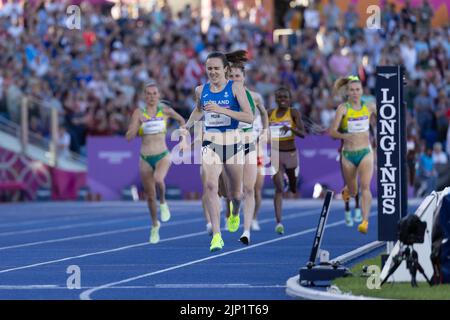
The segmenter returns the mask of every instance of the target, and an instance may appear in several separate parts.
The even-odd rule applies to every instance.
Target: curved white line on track
[[[244,251],[259,247],[264,245],[281,241],[291,238],[314,232],[315,232],[317,228],[311,228],[289,235],[280,237],[262,242],[242,248],[207,257],[171,267],[129,278],[119,281],[110,283],[91,289],[85,291],[80,294],[80,300],[91,300],[90,296],[95,292],[100,290],[107,289],[114,286],[126,283],[136,280],[148,277],[178,269],[196,264],[210,260],[216,259],[225,256]],[[336,227],[340,225],[345,224],[345,221],[339,221],[326,225],[324,229]],[[373,210],[369,217],[376,215]]]
[[[85,291],[80,294],[80,299],[85,300],[91,300],[90,296],[95,292],[109,288],[118,285],[130,282],[136,280],[160,274],[182,268],[203,262],[219,258],[233,254],[245,251],[269,244],[281,241],[303,235],[316,231],[316,228],[310,228],[305,230],[292,234],[265,241],[245,247],[222,253],[191,261],[182,264],[148,273],[133,277],[129,278],[119,281],[113,282],[91,289]],[[327,225],[325,228],[330,228],[345,224],[344,220]]]
[[[241,284],[228,284],[226,283],[222,284],[218,283],[214,284],[206,283],[194,283],[190,284],[158,284],[147,286],[116,286],[109,289],[116,289],[120,290],[127,289],[236,289],[234,288],[243,289],[268,288],[286,288],[286,285],[273,284],[263,285]],[[59,285],[0,285],[0,290],[47,290],[51,289],[64,290],[68,290],[67,286]],[[96,288],[87,286],[76,290],[86,290]]]

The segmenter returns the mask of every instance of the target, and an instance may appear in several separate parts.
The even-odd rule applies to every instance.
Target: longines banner
[[[407,188],[406,165],[406,145],[405,108],[403,104],[403,71],[400,66],[381,66],[376,68],[376,80],[377,122],[377,160],[378,166],[377,170],[378,218],[378,240],[383,241],[397,241],[397,224],[400,218],[407,214]]]

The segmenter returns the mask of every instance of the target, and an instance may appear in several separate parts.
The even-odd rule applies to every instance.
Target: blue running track
[[[322,200],[285,200],[283,210],[283,221],[286,233],[281,236],[274,232],[275,223],[272,201],[264,199],[259,219],[262,230],[251,234],[251,243],[247,247],[238,241],[242,231],[242,212],[241,217],[241,227],[236,233],[222,232],[225,245],[224,250],[214,253],[209,252],[210,238],[207,234],[200,202],[173,201],[169,202],[172,218],[169,222],[163,223],[160,230],[161,242],[155,245],[148,244],[150,221],[145,202],[101,202],[91,203],[75,202],[8,204],[0,205],[0,299],[112,299],[141,300],[291,300],[285,293],[286,280],[298,273],[298,269],[307,262],[322,205]],[[343,223],[343,201],[333,200],[322,247],[330,252],[333,258],[375,240],[377,235],[376,205],[373,207],[368,235],[361,235],[356,231],[357,223],[351,229]],[[77,266],[80,271],[81,289],[68,289],[67,282],[72,273],[67,273],[68,266]]]

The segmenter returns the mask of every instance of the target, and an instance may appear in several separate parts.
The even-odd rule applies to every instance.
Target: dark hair
[[[245,64],[243,63],[234,63],[230,65],[230,68],[233,68],[241,70],[241,71],[245,77]],[[231,70],[230,71],[231,73]]]
[[[228,53],[216,52],[211,53],[207,56],[207,60],[211,58],[219,58],[222,60],[224,67],[229,67],[234,66],[232,67],[237,67],[237,65],[241,65],[243,66],[248,60],[247,56],[247,52],[244,50],[239,50]]]
[[[290,92],[289,88],[282,86],[280,87],[278,87],[275,91],[275,95],[280,92],[287,92],[289,96],[290,99],[292,99],[291,90]]]

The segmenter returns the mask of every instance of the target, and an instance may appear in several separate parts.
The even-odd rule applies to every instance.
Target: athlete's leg
[[[358,189],[357,186],[357,169],[354,164],[347,159],[343,156],[342,159],[342,172],[344,177],[345,183],[348,189],[350,196],[353,197],[356,195]]]
[[[227,225],[228,231],[233,232],[237,231],[239,227],[240,223],[240,214],[239,216],[241,202],[242,198],[242,178],[243,172],[244,156],[243,149],[238,147],[237,143],[234,148],[233,154],[226,160],[223,167],[226,184],[231,201],[232,207],[231,214],[227,221]],[[228,146],[228,152],[233,149]]]
[[[159,198],[160,203],[162,204],[166,202],[165,195],[165,178],[171,165],[170,154],[170,153],[156,163],[154,174],[155,184],[156,188]]]
[[[220,234],[220,206],[219,202],[218,189],[219,177],[222,170],[222,165],[220,160],[217,155],[212,149],[205,147],[202,152],[202,162],[203,190],[204,196],[203,194],[204,203],[206,210],[209,214],[210,220],[212,225],[212,229],[213,235]]]
[[[225,211],[226,218],[230,217],[232,205],[231,204],[231,196],[228,185],[229,183],[228,179],[224,171],[223,170],[219,178],[219,195],[220,197],[224,197],[225,199],[226,206]]]
[[[346,218],[351,216],[350,207],[350,196],[348,188],[345,184],[345,180],[343,172],[342,163],[342,159],[343,157],[342,152],[339,156],[339,160],[342,177],[344,181],[344,186],[341,193],[343,201],[344,201]]]
[[[240,206],[242,198],[242,189],[244,157],[243,149],[240,149],[225,162],[223,167],[225,173],[224,180],[226,184],[226,188],[228,189],[228,194],[233,204],[233,209],[231,214],[235,216],[239,214]]]
[[[359,199],[359,189],[355,197],[355,208],[354,221],[359,223],[360,222],[361,222],[363,218],[362,218],[360,206]]]
[[[258,216],[261,205],[262,199],[262,189],[264,184],[264,180],[265,176],[260,172],[260,168],[257,168],[257,176],[255,184],[255,208],[253,216],[254,224],[253,222],[252,229],[255,230],[260,230],[259,225],[257,221]]]
[[[289,189],[291,192],[295,194],[297,191],[297,183],[296,168],[291,168],[285,170],[288,177]]]
[[[171,165],[170,152],[166,156],[158,161],[155,166],[154,176],[156,189],[159,197],[160,203],[160,208],[161,219],[164,223],[169,220],[171,216],[169,208],[165,198],[165,189],[166,191],[165,182],[165,178]]]
[[[147,199],[147,204],[149,209],[152,222],[152,225],[150,241],[151,243],[155,243],[159,242],[159,226],[160,224],[157,217],[157,202],[156,195],[155,180],[153,174],[153,170],[148,163],[141,159],[139,163],[139,167],[141,179]]]
[[[228,178],[229,195],[233,204],[233,210],[232,215],[238,215],[242,198],[242,186],[243,164],[225,164],[224,169]]]
[[[257,174],[256,154],[256,150],[253,150],[246,155],[245,158],[243,182],[244,209],[244,233],[248,231],[248,235],[244,234],[249,237],[250,230],[254,214],[255,202],[255,186]]]
[[[342,195],[344,202],[346,211],[350,211],[350,195],[348,189],[349,188],[345,185],[342,191]]]
[[[370,186],[373,174],[373,152],[371,152],[365,156],[360,163],[358,167],[358,173],[360,177],[360,181],[362,204],[362,212],[363,220],[368,221],[369,214],[370,212],[372,199],[372,195],[370,190]]]
[[[205,219],[207,223],[206,226],[207,231],[209,235],[212,235],[212,226],[210,216],[208,209],[205,204],[205,193],[203,193],[202,196],[202,206]],[[200,168],[200,173],[202,182],[202,186],[204,183],[204,175],[203,177],[201,166]]]
[[[153,170],[148,163],[141,159],[139,163],[139,166],[141,179],[147,199],[147,203],[150,213],[153,225],[156,226],[158,221],[157,216],[156,194],[155,181],[154,177]]]
[[[341,163],[342,173],[344,177],[345,187],[343,194],[345,202],[345,212],[344,210],[345,218],[345,222],[348,227],[352,227],[354,223],[352,217],[349,205],[350,197],[355,195],[357,191],[357,168],[347,159],[341,155],[342,159],[341,158]]]
[[[281,223],[282,217],[282,209],[283,187],[283,177],[284,171],[280,167],[280,169],[272,178],[275,188],[274,207],[275,211],[276,221],[277,223]]]

